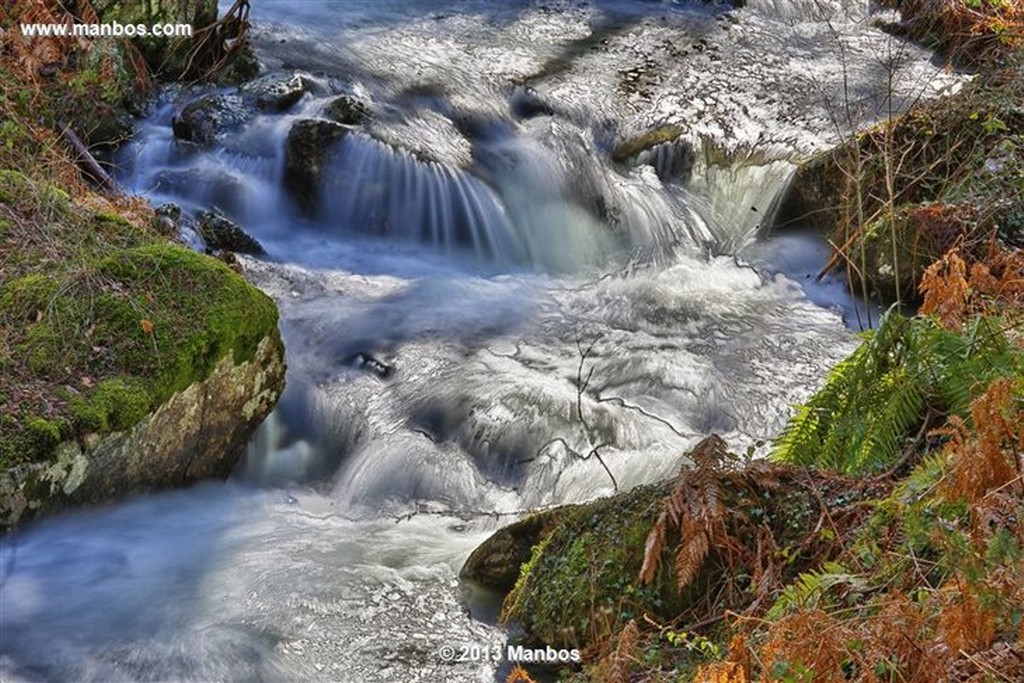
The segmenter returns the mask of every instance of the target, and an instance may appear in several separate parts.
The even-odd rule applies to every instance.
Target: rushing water
[[[301,70],[314,87],[286,114],[260,114],[208,150],[175,142],[169,122],[188,93],[168,93],[123,154],[122,182],[154,201],[225,210],[265,244],[268,257],[244,260],[248,277],[279,302],[289,362],[288,389],[277,411],[260,430],[233,480],[64,515],[3,539],[0,594],[0,676],[10,681],[215,680],[449,681],[494,680],[496,668],[485,664],[444,664],[436,652],[443,645],[500,645],[505,637],[486,601],[467,598],[455,577],[471,549],[521,510],[610,494],[673,473],[687,447],[709,432],[723,433],[738,449],[772,437],[829,366],[852,348],[850,302],[836,283],[802,288],[821,261],[807,237],[756,241],[799,157],[829,144],[846,129],[943,85],[923,54],[898,46],[843,3],[758,2],[739,12],[657,2],[256,1],[258,52],[268,69]],[[339,92],[367,101],[373,118],[329,152],[317,210],[304,217],[282,187],[284,137],[297,119],[316,118]],[[618,164],[610,160],[616,143],[665,122],[681,126],[683,137]],[[885,62],[897,65],[899,78],[889,80]]]

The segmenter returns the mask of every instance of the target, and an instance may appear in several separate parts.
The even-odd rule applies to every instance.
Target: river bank
[[[229,474],[254,429],[272,409],[284,386],[283,354],[274,304],[223,263],[188,249],[144,201],[121,194],[84,146],[91,146],[96,155],[123,142],[132,129],[131,115],[141,113],[154,82],[135,45],[127,40],[30,40],[18,34],[15,22],[66,18],[45,4],[35,2],[4,18],[4,54],[0,64],[0,107],[5,121],[0,129],[0,275],[0,527],[7,529],[70,505],[104,502],[143,492]],[[89,15],[94,20],[131,20],[131,4],[121,4],[115,16]],[[174,16],[170,9],[149,19],[202,20],[201,15]]]

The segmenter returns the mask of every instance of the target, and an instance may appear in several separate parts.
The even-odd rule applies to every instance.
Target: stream
[[[763,452],[796,404],[820,385],[827,370],[856,346],[854,304],[839,281],[813,279],[828,254],[814,234],[765,231],[798,160],[834,144],[853,127],[956,85],[921,52],[874,28],[860,1],[751,0],[744,9],[649,1],[253,0],[254,44],[266,71],[304,74],[309,90],[286,112],[257,112],[209,148],[175,141],[171,118],[199,91],[167,90],[119,157],[119,181],[156,205],[172,202],[191,211],[218,207],[261,241],[268,255],[242,259],[247,277],[279,303],[288,362],[288,388],[230,480],[63,514],[5,537],[0,555],[0,675],[4,681],[494,681],[504,670],[490,662],[444,662],[441,646],[503,644],[494,599],[459,583],[458,571],[473,547],[527,510],[604,496],[674,474],[689,446],[715,431],[735,449]],[[319,118],[338,94],[365,101],[371,116],[326,153],[317,210],[306,212],[284,188],[284,140],[297,120]],[[678,126],[680,138],[613,162],[616,145],[666,123]]]

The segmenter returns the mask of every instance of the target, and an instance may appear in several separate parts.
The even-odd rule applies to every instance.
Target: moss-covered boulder
[[[93,0],[93,6],[102,22],[116,22],[127,25],[186,24],[192,26],[193,36],[198,31],[214,23],[218,17],[218,0]],[[148,36],[133,39],[135,44],[152,71],[163,78],[174,79],[183,76],[189,69],[190,47],[193,43],[191,38],[172,38]]]
[[[88,195],[79,200],[48,183],[17,171],[0,170],[0,202],[8,219],[0,223],[0,249],[5,255],[5,267],[0,275],[0,505],[0,529],[67,504],[90,502],[227,473],[241,453],[246,438],[272,407],[283,387],[283,358],[274,303],[221,262],[163,240],[142,216],[152,216],[128,199],[118,206]]]
[[[642,621],[645,615],[659,624],[685,619],[702,622],[758,597],[758,575],[774,582],[792,578],[828,557],[837,529],[844,529],[859,515],[857,503],[873,494],[872,484],[801,469],[746,461],[724,452],[724,443],[713,436],[703,444],[722,445],[714,463],[684,467],[677,478],[585,504],[559,508],[524,520],[496,533],[473,553],[462,571],[463,578],[506,593],[503,616],[523,626],[528,644],[585,649],[605,642],[632,620]],[[514,588],[508,593],[509,578],[531,543],[529,558],[521,564]],[[822,532],[821,520],[830,515],[831,526]],[[702,445],[692,453],[699,464]]]
[[[0,530],[8,529],[31,518],[69,506],[109,501],[131,494],[183,485],[208,478],[224,478],[230,473],[245,447],[248,437],[274,406],[284,386],[283,350],[279,336],[272,329],[247,359],[239,360],[230,354],[220,359],[205,378],[174,394],[151,412],[152,397],[142,384],[118,378],[104,381],[88,400],[78,406],[79,416],[98,430],[61,441],[62,423],[28,419],[26,424],[37,445],[47,444],[48,456],[0,469]]]

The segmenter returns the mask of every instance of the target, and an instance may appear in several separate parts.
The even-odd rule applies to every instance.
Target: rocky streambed
[[[764,233],[797,164],[871,119],[956,85],[920,52],[877,30],[858,3],[750,3],[744,8],[640,2],[554,3],[268,2],[254,9],[255,47],[265,75],[241,86],[167,89],[118,155],[120,183],[157,205],[171,203],[198,220],[186,234],[199,247],[217,247],[218,233],[249,245],[225,220],[258,245],[238,260],[247,278],[277,302],[288,370],[288,387],[230,481],[51,520],[4,540],[11,563],[0,598],[7,625],[0,670],[14,679],[493,680],[503,670],[495,661],[445,662],[441,647],[505,643],[493,605],[469,594],[457,574],[473,548],[500,527],[532,509],[589,500],[650,484],[675,474],[691,446],[712,431],[756,452],[856,342],[842,318],[854,303],[838,288],[804,286],[813,267],[765,246]],[[169,225],[189,227],[168,207]],[[887,54],[900,79],[878,63]]]

